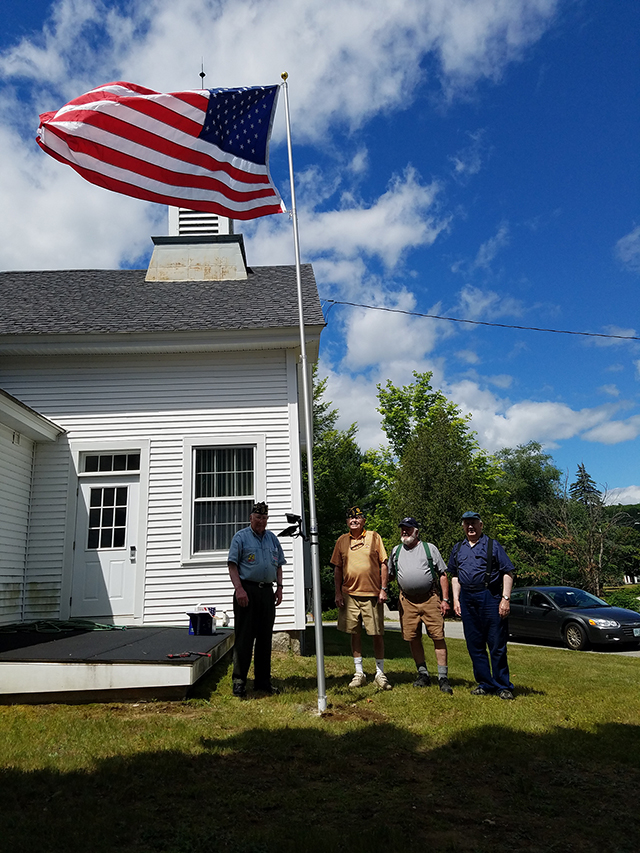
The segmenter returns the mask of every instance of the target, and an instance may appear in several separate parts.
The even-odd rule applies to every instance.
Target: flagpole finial
[[[206,73],[204,70],[203,58],[202,60],[201,65],[201,71],[199,75],[201,79],[201,88],[204,89],[204,79],[206,75]]]
[[[288,74],[286,71],[281,73],[281,79],[286,82],[286,81],[288,78]]]

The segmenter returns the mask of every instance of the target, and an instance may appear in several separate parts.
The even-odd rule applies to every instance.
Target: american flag
[[[42,113],[36,141],[47,154],[69,165],[90,182],[119,193],[154,202],[222,215],[233,219],[244,220],[284,211],[284,206],[270,176],[268,161],[269,142],[279,86],[229,89],[193,90],[163,94],[128,82],[113,82],[97,88],[71,101],[56,112]]]

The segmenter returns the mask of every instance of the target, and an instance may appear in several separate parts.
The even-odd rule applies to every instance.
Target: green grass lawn
[[[283,694],[240,701],[231,696],[230,661],[220,662],[187,702],[169,703],[0,707],[0,757],[1,775],[0,851],[75,853],[112,851],[196,853],[270,853],[277,851],[531,851],[535,853],[637,853],[640,849],[640,659],[510,645],[510,666],[518,697],[514,703],[468,695],[473,683],[470,663],[463,640],[448,640],[453,698],[441,694],[437,688],[413,689],[414,665],[399,634],[388,631],[386,669],[395,689],[379,694],[371,684],[357,691],[347,687],[352,671],[347,637],[325,627],[328,713],[318,717],[315,657],[274,656],[274,676]],[[373,676],[372,658],[365,658],[365,670]],[[428,644],[428,663],[434,668],[433,651]]]

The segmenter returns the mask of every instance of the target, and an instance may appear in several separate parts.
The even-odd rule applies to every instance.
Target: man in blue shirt
[[[233,536],[228,555],[228,569],[235,591],[233,600],[235,637],[233,657],[233,694],[241,698],[246,697],[246,682],[253,652],[254,662],[254,688],[270,695],[280,692],[271,683],[271,663],[272,635],[275,618],[275,608],[282,602],[282,567],[286,562],[279,540],[271,531],[266,530],[268,518],[268,507],[265,502],[254,503],[250,517],[250,526],[239,531]]]
[[[478,512],[467,511],[462,515],[462,524],[466,539],[454,547],[447,566],[452,576],[452,587],[455,613],[462,618],[466,643],[473,665],[474,676],[478,684],[471,694],[482,696],[494,693],[504,700],[513,700],[513,685],[510,680],[507,658],[508,622],[514,568],[501,545],[483,534],[483,523]],[[491,668],[487,654],[487,646],[491,660]]]

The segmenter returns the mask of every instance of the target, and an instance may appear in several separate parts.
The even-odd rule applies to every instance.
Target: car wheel
[[[571,622],[564,628],[564,638],[567,648],[574,650],[583,650],[587,648],[589,644],[585,630],[579,623]]]

